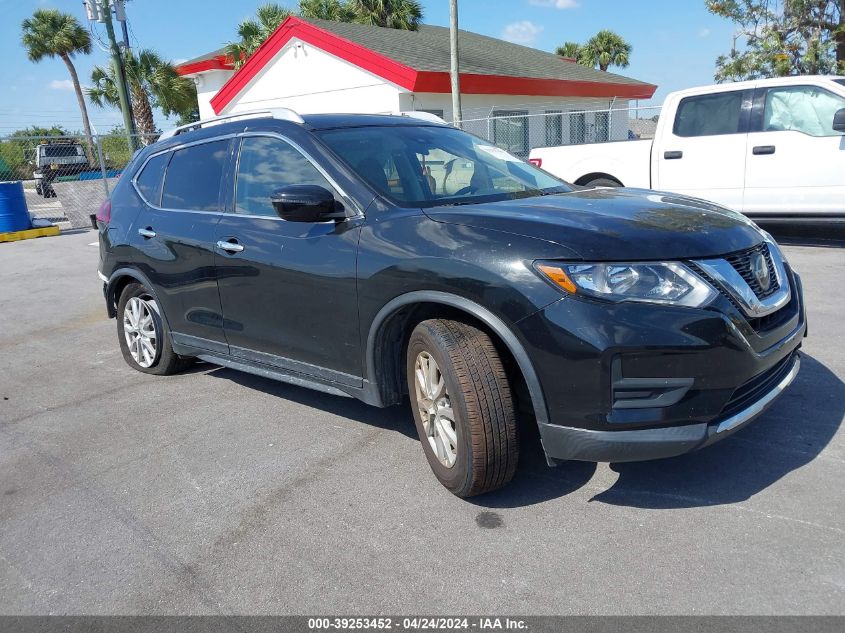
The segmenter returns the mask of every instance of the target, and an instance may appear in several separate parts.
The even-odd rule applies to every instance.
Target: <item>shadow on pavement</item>
[[[845,224],[840,224],[820,222],[815,224],[801,223],[769,223],[759,222],[761,227],[771,233],[778,243],[785,246],[803,246],[837,248],[845,248]]]
[[[817,457],[835,435],[845,416],[845,385],[833,372],[810,356],[803,354],[801,371],[795,382],[760,418],[738,433],[704,450],[674,458],[647,462],[615,463],[610,468],[620,475],[614,485],[590,499],[608,504],[653,509],[695,507],[734,503],[746,500]],[[547,467],[536,427],[532,420],[526,420],[521,429],[520,466],[511,484],[500,490],[468,499],[471,504],[487,508],[508,508],[528,506],[568,495],[588,483],[596,472],[596,463],[571,461],[554,468]],[[245,387],[379,428],[393,430],[416,442],[418,438],[407,404],[383,409],[372,407],[354,399],[335,396],[224,368],[210,370],[209,375],[233,381]]]
[[[702,451],[662,460],[610,464],[611,469],[619,474],[617,481],[608,489],[594,496],[591,500],[613,505],[655,509],[695,507],[734,503],[746,500],[817,457],[835,435],[845,416],[845,385],[833,372],[810,356],[803,354],[801,372],[795,382],[763,415],[738,433]],[[520,507],[567,495],[587,483],[595,473],[596,463],[569,462],[547,470],[539,444],[531,442],[520,455],[526,459],[510,487],[468,500],[477,505],[492,508]]]

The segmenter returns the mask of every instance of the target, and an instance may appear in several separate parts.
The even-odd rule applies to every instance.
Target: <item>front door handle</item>
[[[156,232],[150,227],[138,229],[138,234],[146,239],[148,239],[156,237]]]
[[[683,151],[664,151],[664,159],[668,160],[679,159],[683,157]]]
[[[773,145],[768,145],[764,146],[755,146],[752,151],[753,155],[770,155],[775,153],[776,147]]]
[[[224,241],[222,240],[217,242],[217,247],[227,252],[232,253],[236,253],[244,251],[244,246],[234,241]]]

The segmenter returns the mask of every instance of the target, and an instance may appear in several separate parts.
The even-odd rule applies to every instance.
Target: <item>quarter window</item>
[[[141,172],[136,179],[136,185],[146,202],[155,206],[160,206],[161,200],[162,182],[166,166],[171,156],[170,151],[153,157],[146,163]]]
[[[192,146],[175,151],[166,170],[161,206],[166,208],[202,211],[220,211],[220,187],[229,146],[229,140],[219,140]]]
[[[245,137],[242,143],[239,161],[236,189],[236,213],[275,217],[277,214],[271,202],[271,197],[274,191],[284,186],[305,184],[322,186],[332,192],[336,199],[341,199],[326,178],[304,155],[288,143],[280,139],[269,137]]]
[[[796,131],[815,137],[841,135],[832,128],[835,113],[845,107],[845,99],[816,86],[793,86],[795,87],[772,88],[767,91],[763,119],[763,131]]]
[[[741,120],[743,96],[742,91],[732,91],[720,93],[683,98],[678,108],[673,131],[675,135],[683,137],[690,137],[732,134],[741,132]]]

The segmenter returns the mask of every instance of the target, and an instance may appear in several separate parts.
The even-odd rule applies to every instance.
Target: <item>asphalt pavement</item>
[[[115,321],[106,319],[97,268],[96,233],[88,231],[0,246],[0,614],[469,614],[845,614],[845,388],[844,247],[834,242],[805,240],[784,250],[804,279],[810,332],[799,377],[779,401],[751,426],[709,449],[670,460],[623,464],[570,463],[547,469],[536,440],[526,442],[515,481],[505,490],[468,500],[454,498],[432,477],[417,439],[408,406],[379,410],[360,403],[205,365],[175,377],[151,377],[131,370],[120,357]]]

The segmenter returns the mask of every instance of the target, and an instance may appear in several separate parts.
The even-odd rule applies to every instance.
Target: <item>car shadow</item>
[[[845,416],[845,384],[829,369],[811,356],[803,353],[801,370],[797,379],[776,403],[748,427],[704,450],[673,458],[646,462],[613,463],[609,467],[619,475],[611,487],[593,496],[590,500],[607,504],[652,509],[699,507],[733,503],[746,500],[773,484],[789,473],[813,461],[835,435]],[[570,461],[552,469],[547,466],[536,425],[530,420],[523,420],[520,429],[520,464],[512,482],[503,489],[468,499],[469,503],[486,508],[512,508],[529,506],[565,496],[585,486],[594,477],[597,463]],[[372,426],[400,433],[415,442],[419,442],[408,404],[381,409],[367,405],[355,399],[329,395],[320,392],[225,368],[214,368],[207,375],[233,381],[242,386]]]
[[[232,381],[247,388],[255,390],[283,399],[382,429],[392,430],[419,442],[411,413],[406,403],[386,408],[373,407],[353,398],[327,394],[314,390],[226,368],[220,367],[208,371],[207,375]],[[204,365],[206,369],[212,366]]]
[[[749,426],[723,441],[703,450],[674,458],[644,462],[613,463],[609,467],[619,475],[611,487],[593,496],[590,500],[613,505],[652,509],[666,509],[710,506],[744,501],[773,484],[791,472],[813,461],[836,434],[845,414],[845,384],[830,370],[812,357],[804,354],[798,378],[775,404]],[[528,462],[520,470],[512,486],[469,500],[477,505],[492,508],[519,507],[567,495],[588,482],[595,471],[596,465],[569,461],[554,469],[547,469],[536,449],[529,447]]]
[[[845,224],[821,221],[817,223],[767,223],[760,220],[759,225],[771,234],[781,246],[802,246],[832,248],[845,248]]]

